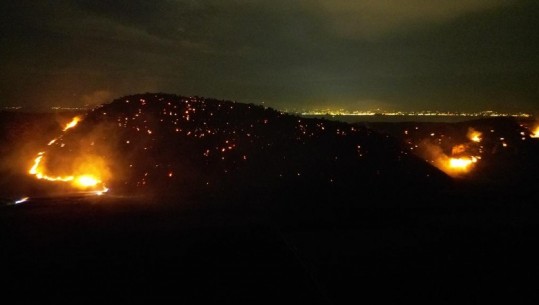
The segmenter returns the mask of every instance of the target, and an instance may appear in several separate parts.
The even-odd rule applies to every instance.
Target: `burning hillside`
[[[484,119],[455,123],[404,123],[391,126],[383,123],[377,124],[378,130],[386,132],[401,139],[409,151],[437,167],[449,175],[455,177],[502,183],[526,183],[530,176],[535,175],[537,164],[536,158],[537,144],[535,130],[536,123],[532,121],[520,121],[513,118],[497,118],[493,119]]]
[[[386,188],[388,184],[401,189],[422,185],[440,176],[438,171],[411,155],[392,139],[361,126],[316,119],[306,119],[281,113],[261,106],[201,98],[159,94],[146,94],[124,97],[92,110],[84,118],[79,117],[67,124],[62,135],[50,141],[48,146],[36,156],[29,173],[39,179],[65,183],[79,189],[102,193],[110,188],[119,193],[130,193],[134,191],[179,194],[200,191],[229,190],[233,192],[260,190],[271,192],[283,187],[307,189],[336,186],[368,193]]]
[[[460,143],[452,145],[450,152],[446,153],[442,147],[442,139],[445,135],[441,135],[439,138],[432,140],[436,137],[436,133],[431,133],[429,138],[422,140],[419,145],[416,146],[416,153],[424,158],[435,166],[449,175],[455,177],[461,177],[470,173],[476,164],[480,161],[483,147],[481,144],[482,138],[482,133],[472,128],[469,128],[467,134],[467,139]]]
[[[108,191],[102,179],[108,176],[108,172],[107,167],[101,157],[95,154],[90,154],[86,151],[69,149],[54,149],[58,147],[65,148],[64,137],[63,133],[60,137],[52,139],[48,144],[52,156],[51,161],[45,151],[39,152],[34,160],[33,164],[28,173],[34,176],[38,179],[58,183],[68,183],[74,188],[86,191],[92,191],[99,195]],[[73,128],[76,127],[81,118],[77,116],[72,119],[62,130],[64,133]]]

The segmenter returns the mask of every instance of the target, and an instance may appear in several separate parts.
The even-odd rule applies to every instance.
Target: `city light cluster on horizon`
[[[86,105],[85,106],[81,106],[77,107],[73,106],[67,107],[69,106],[62,106],[40,107],[34,107],[14,106],[5,106],[0,108],[0,110],[5,111],[86,111],[90,110],[95,107]]]
[[[476,112],[456,111],[433,111],[429,110],[415,111],[384,111],[378,110],[374,111],[370,110],[365,111],[359,110],[349,110],[341,109],[335,110],[327,108],[328,109],[298,110],[283,109],[282,112],[306,116],[373,116],[377,115],[386,116],[422,116],[445,117],[508,117],[533,118],[534,115],[524,112],[501,112],[488,110]],[[75,107],[52,106],[42,110],[63,111],[87,111],[93,108],[87,105],[83,106]],[[5,106],[1,108],[4,111],[19,111],[30,110],[32,109],[21,106]]]
[[[531,118],[533,115],[523,112],[512,113],[506,112],[489,111],[471,112],[438,111],[372,111],[350,111],[342,109],[338,110],[323,109],[321,110],[316,109],[314,110],[306,110],[295,112],[301,115],[308,116],[323,116],[327,115],[334,116],[373,116],[377,115],[388,116],[442,116],[471,117],[512,117]]]

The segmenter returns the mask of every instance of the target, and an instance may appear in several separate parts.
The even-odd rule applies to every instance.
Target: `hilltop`
[[[197,97],[188,97],[166,94],[141,94],[122,97],[89,112],[77,127],[65,134],[60,141],[49,147],[50,164],[57,164],[89,154],[104,156],[110,175],[107,183],[115,193],[143,194],[176,197],[205,195],[262,198],[273,198],[287,196],[317,197],[321,195],[348,198],[362,198],[364,202],[390,195],[398,196],[444,187],[450,182],[443,173],[410,153],[394,138],[374,131],[364,126],[318,119],[306,119],[257,105]]]

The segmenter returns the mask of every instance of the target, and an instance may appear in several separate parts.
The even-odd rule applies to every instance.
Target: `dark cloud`
[[[0,101],[4,104],[36,103],[41,105],[60,104],[79,104],[137,92],[159,91],[233,99],[248,102],[262,102],[282,108],[295,108],[332,105],[349,108],[438,109],[485,108],[535,110],[538,98],[539,42],[536,34],[538,6],[534,1],[485,0],[428,0],[334,1],[191,0],[131,1],[59,0],[55,1],[14,1],[0,4],[2,22],[0,58],[4,73],[0,77]]]
[[[303,0],[302,2],[307,9],[314,10],[328,18],[333,25],[337,33],[352,38],[377,38],[393,31],[398,31],[415,26],[423,26],[427,24],[446,22],[461,16],[506,6],[515,1],[507,0],[409,0],[405,1],[399,0],[359,0],[355,1],[341,0],[326,1],[322,0]]]

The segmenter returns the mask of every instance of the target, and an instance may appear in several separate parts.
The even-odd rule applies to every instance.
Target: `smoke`
[[[111,101],[113,96],[112,92],[107,90],[98,90],[86,95],[84,95],[81,99],[81,100],[85,106],[87,106],[94,107]]]
[[[77,188],[84,190],[92,190],[103,189],[106,184],[113,176],[112,163],[116,159],[112,157],[114,149],[112,143],[116,142],[110,138],[114,138],[114,133],[110,132],[110,123],[94,123],[84,124],[84,119],[80,124],[64,133],[52,144],[47,147],[46,153],[43,164],[41,168],[43,172],[52,177],[73,177],[71,184]]]
[[[0,196],[5,197],[28,195],[36,191],[40,188],[37,184],[33,183],[33,179],[28,175],[28,171],[32,165],[32,161],[35,157],[36,153],[46,145],[50,138],[57,134],[60,130],[57,120],[57,115],[50,113],[9,113],[5,112],[0,114],[0,126],[1,124],[0,136],[2,143],[0,147],[0,188],[3,190]]]
[[[435,144],[429,139],[425,139],[418,144],[418,148],[416,150],[416,154],[421,157],[428,162],[432,164],[442,170],[444,170],[443,164],[447,163],[449,159],[448,155],[444,152],[440,146]]]

